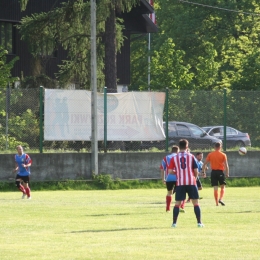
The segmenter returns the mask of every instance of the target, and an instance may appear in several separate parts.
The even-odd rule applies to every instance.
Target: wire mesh
[[[249,135],[251,142],[252,147],[260,147],[260,127],[258,123],[258,119],[260,115],[259,100],[260,102],[260,91],[227,91],[226,100],[223,90],[205,91],[181,90],[170,90],[168,97],[168,122],[177,121],[188,122],[196,125],[200,127],[211,126],[223,126],[226,115],[226,125]],[[19,144],[23,145],[25,149],[39,151],[40,143],[40,113],[39,109],[40,105],[39,93],[39,89],[8,89],[2,88],[0,92],[0,147],[1,151],[12,150]],[[117,150],[124,151],[138,151],[155,147],[160,150],[165,150],[166,146],[166,141],[147,140],[143,141],[128,141],[122,140],[108,140],[106,147],[108,151],[113,151]],[[78,140],[76,141],[43,141],[43,152],[91,152],[91,141]],[[98,141],[98,147],[100,152],[104,151],[104,141]],[[237,142],[236,145],[240,146],[245,144]],[[166,121],[165,116],[162,120]],[[229,137],[229,131],[226,136]],[[221,135],[217,136],[221,139]],[[223,105],[226,104],[226,109]],[[166,110],[163,114],[166,115]]]

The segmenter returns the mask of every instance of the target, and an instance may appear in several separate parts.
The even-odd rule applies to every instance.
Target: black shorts
[[[182,186],[176,186],[176,190],[175,199],[177,201],[181,201],[186,199],[186,193],[187,193],[189,198],[192,199],[199,199],[199,195],[197,186],[195,185],[184,185]]]
[[[212,170],[211,175],[211,185],[214,186],[222,185],[226,185],[225,176],[224,172],[221,170]]]
[[[176,185],[176,181],[168,181],[170,182],[166,182],[166,185],[167,191],[170,191],[174,189]]]
[[[200,177],[197,177],[196,182],[198,188],[201,188],[202,186],[202,184],[199,178]]]
[[[20,176],[18,173],[16,176],[16,180],[19,179],[20,179],[25,183],[29,183],[29,175],[27,176]]]

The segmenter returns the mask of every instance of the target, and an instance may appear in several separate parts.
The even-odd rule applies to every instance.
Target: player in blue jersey
[[[196,158],[198,166],[198,175],[196,181],[198,189],[198,190],[202,190],[202,184],[200,180],[199,176],[203,176],[202,169],[203,163],[202,159],[203,161],[203,153],[201,152],[197,152],[196,154]],[[190,202],[190,198],[188,198],[187,202]],[[202,197],[199,198],[202,199]]]
[[[162,182],[166,184],[167,191],[166,200],[166,212],[169,212],[171,207],[172,197],[172,196],[175,192],[175,189],[177,178],[175,174],[168,174],[168,166],[171,159],[174,156],[179,152],[179,147],[177,146],[172,146],[171,154],[168,155],[164,157],[160,166]],[[184,212],[184,208],[181,208],[180,211]]]
[[[29,155],[23,152],[23,147],[20,145],[19,145],[15,148],[17,149],[17,153],[15,156],[15,162],[16,168],[15,166],[14,172],[17,172],[16,179],[16,185],[19,190],[23,193],[22,198],[23,200],[27,195],[27,199],[31,199],[31,197],[29,183],[30,167],[32,163],[32,161]]]

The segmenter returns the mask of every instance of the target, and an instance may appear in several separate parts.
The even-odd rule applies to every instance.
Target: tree
[[[0,44],[0,87],[5,87],[9,84],[7,83],[13,83],[18,78],[11,77],[11,69],[13,68],[14,64],[14,63],[20,58],[16,57],[9,62],[7,64],[7,60],[6,56],[8,53]]]
[[[260,17],[254,14],[259,13],[260,5],[257,1],[249,1],[245,0],[237,1],[214,1],[206,0],[190,1],[190,3],[175,0],[171,1],[167,0],[157,0],[155,5],[157,22],[160,29],[160,34],[154,34],[152,38],[152,50],[149,54],[152,58],[156,52],[158,57],[167,61],[167,55],[169,55],[162,46],[166,46],[168,39],[172,39],[175,52],[181,51],[184,54],[181,57],[180,63],[188,68],[188,72],[194,75],[188,85],[186,84],[178,84],[183,89],[203,89],[207,90],[227,88],[232,89],[259,89],[258,80],[260,76],[259,65],[259,57],[260,38],[259,34],[260,26]],[[146,55],[142,61],[147,64],[148,52],[144,49],[148,47],[146,42],[142,47],[140,43],[136,49],[138,42],[132,43],[133,51],[133,55],[132,59],[138,62],[137,58],[142,52]],[[134,66],[132,68],[132,76],[139,75],[144,79],[143,75],[147,75],[147,66]],[[172,67],[173,74],[178,70],[177,63]],[[153,71],[151,71],[152,80],[154,78]],[[168,81],[168,86],[171,86],[171,81]],[[168,66],[164,69],[169,70]],[[151,66],[153,66],[153,59]]]
[[[30,17],[26,17],[22,19],[22,23],[20,27],[22,38],[28,42],[32,53],[35,56],[39,55],[44,50],[47,55],[50,55],[60,43],[68,52],[68,58],[60,67],[60,71],[58,76],[60,81],[64,83],[69,81],[73,81],[77,83],[83,88],[89,88],[90,84],[90,0],[69,0],[63,3],[61,7],[53,9],[47,13],[35,14]],[[97,8],[97,63],[98,81],[99,87],[107,86],[111,90],[116,88],[117,83],[116,58],[116,54],[123,44],[123,36],[122,32],[124,28],[121,21],[116,18],[116,13],[130,11],[133,6],[140,2],[137,0],[99,0]],[[21,7],[24,9],[28,1],[26,0],[21,0]],[[105,71],[105,78],[102,72]]]

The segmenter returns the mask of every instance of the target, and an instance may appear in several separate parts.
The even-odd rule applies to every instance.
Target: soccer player
[[[180,206],[182,201],[186,199],[186,192],[188,195],[191,199],[194,206],[194,212],[196,216],[197,222],[198,227],[204,227],[201,221],[201,210],[198,202],[199,198],[198,190],[196,183],[196,179],[198,175],[198,167],[197,162],[193,154],[187,152],[188,146],[188,140],[184,139],[180,139],[179,144],[180,152],[176,155],[171,158],[168,170],[169,174],[174,174],[174,168],[177,176],[176,191],[175,198],[176,200],[173,212],[173,222],[172,227],[177,227],[177,221],[179,213]]]
[[[29,155],[23,152],[23,147],[20,145],[19,145],[15,148],[17,149],[17,153],[15,156],[15,162],[16,168],[15,166],[14,172],[17,172],[16,179],[16,185],[19,190],[23,193],[22,198],[23,200],[27,194],[27,199],[31,199],[31,197],[29,183],[30,167],[32,163],[32,161]]]
[[[227,157],[225,153],[221,152],[222,144],[218,142],[219,143],[216,143],[214,147],[215,151],[209,153],[203,165],[202,170],[204,177],[206,177],[206,173],[205,171],[208,163],[210,163],[211,169],[211,184],[214,188],[214,196],[216,204],[217,207],[219,202],[222,206],[225,206],[225,202],[224,204],[223,199],[225,192],[225,186],[226,184],[225,177],[229,177],[229,167]],[[220,195],[218,198],[218,185],[220,185]],[[224,175],[224,169],[226,173],[226,176]]]
[[[198,190],[202,190],[202,184],[200,180],[199,176],[203,176],[202,171],[203,161],[202,163],[203,157],[203,153],[201,152],[197,152],[195,156],[197,161],[198,167],[198,178],[197,176],[196,181],[198,189]],[[187,202],[190,202],[190,198],[188,198]],[[200,199],[202,199],[201,196]]]
[[[172,194],[176,193],[175,192],[175,187],[177,179],[175,174],[168,174],[168,169],[169,163],[171,158],[176,155],[179,151],[179,147],[177,146],[172,146],[171,154],[164,157],[160,166],[161,176],[163,183],[166,183],[167,192],[166,199],[166,212],[169,212],[171,207],[172,198]],[[185,212],[183,208],[180,209],[182,210],[180,211]]]

